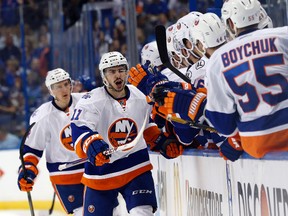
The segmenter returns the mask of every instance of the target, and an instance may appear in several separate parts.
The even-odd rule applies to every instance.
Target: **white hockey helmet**
[[[175,38],[176,30],[176,24],[173,24],[166,28],[166,39],[168,55],[171,63],[173,64],[173,66],[179,69],[181,66],[182,59],[181,54],[180,52],[175,49],[173,44],[175,41],[174,36]]]
[[[104,84],[106,85],[108,84],[105,77],[104,72],[105,69],[117,66],[124,65],[125,65],[127,70],[128,70],[129,66],[127,59],[119,52],[115,51],[112,52],[104,53],[101,58],[100,60],[99,67],[100,73]]]
[[[196,19],[203,14],[202,13],[195,11],[193,11],[188,14],[180,18],[176,23],[176,32],[175,36],[176,44],[174,44],[175,49],[177,50],[185,48],[187,49],[184,42],[185,39],[189,41],[192,45],[192,50],[194,46],[194,42],[192,37],[191,37],[189,29],[193,28],[195,19]],[[194,54],[193,52],[192,55]]]
[[[227,26],[227,20],[230,18],[236,28],[243,28],[251,25],[258,24],[260,21],[259,17],[260,15],[260,2],[257,0],[227,0],[229,1],[225,1],[221,9],[222,19],[225,25]]]
[[[191,29],[190,34],[191,32],[193,38],[197,41],[198,40],[201,42],[204,47],[204,54],[206,49],[216,47],[226,42],[226,32],[225,27],[221,20],[216,14],[212,13],[206,13],[201,16],[195,20],[194,28]]]
[[[147,63],[147,61],[149,61],[152,67],[157,66],[163,65],[162,64],[156,41],[152,41],[143,46],[142,50],[141,51],[141,64],[143,65]]]
[[[68,73],[64,70],[60,68],[55,69],[50,71],[49,70],[46,76],[45,83],[46,87],[50,90],[51,90],[51,86],[54,84],[68,79],[68,80],[72,81],[71,80],[69,73]]]
[[[258,29],[271,28],[273,28],[273,24],[272,19],[268,16],[266,11],[265,10],[261,5],[260,8],[260,17],[259,15],[260,21],[258,25]]]

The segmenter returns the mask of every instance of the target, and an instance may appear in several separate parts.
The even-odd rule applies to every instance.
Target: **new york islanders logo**
[[[113,122],[108,130],[108,135],[110,143],[115,147],[122,145],[127,144],[133,141],[136,137],[138,133],[138,129],[135,122],[131,119],[127,118],[123,118],[121,119],[116,120],[118,121]]]
[[[70,124],[66,126],[62,129],[62,130],[60,134],[60,138],[61,142],[66,149],[72,151],[74,151],[72,140],[72,137]]]

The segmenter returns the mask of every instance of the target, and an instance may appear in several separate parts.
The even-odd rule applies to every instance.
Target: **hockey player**
[[[154,95],[154,99],[157,101],[164,101],[162,106],[160,106],[158,110],[164,115],[171,114],[182,118],[186,120],[194,120],[196,123],[207,124],[204,120],[203,113],[206,101],[206,93],[205,89],[198,88],[193,90],[185,90],[177,88],[171,88],[167,89],[160,94]],[[204,58],[207,63],[215,50],[225,44],[225,29],[219,17],[212,13],[207,13],[195,19],[195,24],[189,33],[193,39],[194,45],[197,52],[202,58],[200,61]],[[226,145],[228,141],[225,137],[219,136],[219,134],[201,130],[199,134],[195,139],[200,141],[202,148],[203,142],[207,142],[204,145],[207,148],[218,148],[214,145]],[[206,73],[206,63],[202,67],[203,73],[202,77],[203,81]],[[182,132],[181,130],[178,134],[179,136]],[[159,87],[164,86],[161,83]]]
[[[283,27],[257,30],[259,25],[260,3],[256,0],[231,0],[224,2],[222,9],[222,18],[230,33],[235,39],[224,45],[213,53],[209,61],[207,67],[207,87],[208,91],[206,111],[206,117],[215,128],[222,134],[228,137],[235,137],[225,151],[225,155],[228,159],[235,160],[243,153],[242,149],[253,157],[258,158],[263,157],[266,153],[274,151],[288,151],[288,120],[287,116],[288,106],[288,87],[287,83],[288,75],[288,26]]]
[[[43,154],[44,150],[47,164],[47,168],[50,174],[50,180],[57,196],[67,214],[73,214],[78,216],[82,215],[83,195],[84,185],[80,182],[84,171],[83,165],[79,165],[69,169],[61,171],[58,170],[58,165],[78,159],[78,157],[73,148],[71,135],[70,120],[75,105],[83,94],[75,93],[71,94],[72,90],[71,79],[69,74],[61,68],[57,68],[47,73],[45,83],[50,93],[53,97],[52,101],[46,102],[33,112],[30,118],[30,124],[37,122],[32,128],[24,146],[24,155],[25,167],[27,171],[27,176],[25,179],[22,167],[19,168],[18,184],[20,191],[31,191],[38,173],[37,165]]]
[[[139,216],[148,216],[153,215],[157,207],[153,178],[151,172],[152,166],[150,162],[147,147],[147,143],[152,151],[159,151],[166,156],[173,154],[173,148],[175,141],[168,139],[157,127],[154,123],[145,122],[145,115],[149,109],[149,105],[146,102],[145,96],[134,86],[126,84],[128,75],[128,63],[125,57],[119,52],[104,53],[100,61],[99,68],[105,86],[97,88],[86,94],[77,104],[72,119],[72,136],[76,151],[79,156],[83,158],[87,157],[89,161],[85,165],[85,173],[82,180],[86,187],[84,195],[84,215],[103,216],[111,216],[113,208],[117,199],[118,193],[121,193],[126,202],[126,206],[130,215]],[[118,151],[114,153],[109,157],[102,153],[107,149],[132,142],[135,138],[140,138],[135,146],[124,151]],[[145,129],[144,134],[139,134],[140,130],[144,123]]]
[[[157,43],[154,41],[144,45],[141,51],[141,61],[142,65],[138,64],[136,67],[132,67],[129,72],[129,76],[128,81],[137,88],[143,93],[147,96],[147,102],[153,106],[151,115],[154,121],[157,125],[176,139],[175,134],[176,136],[178,130],[184,131],[182,124],[180,128],[173,127],[169,122],[166,122],[166,119],[157,114],[157,106],[151,101],[151,96],[150,94],[154,86],[161,83],[168,83],[168,81],[177,81],[182,80],[175,74],[169,69],[164,66],[160,58],[158,50]],[[183,147],[180,143],[186,145],[191,144],[189,143],[179,137],[176,138],[180,142],[177,148],[179,149],[178,154],[174,155],[173,159],[174,158],[182,154],[183,150]],[[172,85],[181,88],[191,88],[191,85],[184,82],[169,82],[169,88]],[[184,134],[185,139],[188,137]]]

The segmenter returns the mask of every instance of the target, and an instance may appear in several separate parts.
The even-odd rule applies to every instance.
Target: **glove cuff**
[[[30,170],[37,176],[39,171],[38,170],[37,168],[33,163],[29,162],[25,162],[24,166],[26,170]],[[19,169],[18,173],[22,172],[23,169],[22,164],[19,168]]]
[[[190,118],[195,121],[197,121],[203,114],[204,103],[203,102],[206,98],[206,94],[202,93],[196,93],[196,94],[193,98],[190,104],[188,114],[189,118]],[[202,109],[202,113],[201,111]]]
[[[97,140],[103,140],[103,137],[99,134],[94,134],[90,136],[83,142],[82,149],[85,154],[87,154],[87,151],[89,147],[91,144],[92,143]]]

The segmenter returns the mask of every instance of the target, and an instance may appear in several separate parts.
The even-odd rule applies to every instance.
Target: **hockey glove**
[[[129,73],[128,82],[135,86],[136,87],[144,94],[147,96],[148,94],[146,87],[147,81],[149,77],[153,77],[154,75],[149,71],[148,67],[140,64],[137,64],[136,67],[132,67],[129,71]]]
[[[224,160],[229,160],[234,162],[235,161],[239,159],[239,158],[243,153],[244,152],[241,146],[241,143],[234,138],[227,138],[222,144],[220,147],[220,156],[223,157]]]
[[[180,82],[168,81],[166,82],[159,82],[158,84],[154,85],[153,89],[152,89],[150,94],[154,101],[158,103],[160,106],[164,104],[164,97],[166,97],[168,92],[174,89],[190,90],[194,87],[192,85],[184,82]]]
[[[183,147],[177,140],[174,136],[170,136],[166,133],[161,132],[157,127],[152,127],[150,128],[144,132],[144,137],[146,141],[149,146],[151,151],[160,152],[165,158],[170,159],[177,157],[183,153]]]
[[[158,72],[153,76],[149,76],[149,78],[147,80],[146,90],[149,95],[153,90],[153,88],[159,85],[169,82],[167,77],[159,72]]]
[[[168,139],[162,144],[160,152],[164,157],[168,159],[172,159],[177,157],[183,154],[184,149],[182,145],[176,140],[175,139],[171,140]]]
[[[88,159],[91,164],[95,166],[101,166],[105,164],[110,162],[109,156],[104,155],[103,152],[109,148],[109,146],[103,139],[99,134],[94,134],[86,139],[83,144],[83,151],[86,152]]]
[[[202,93],[196,93],[195,91],[191,90],[186,90],[174,89],[169,92],[168,92],[166,97],[164,99],[164,105],[161,107],[159,107],[159,111],[163,113],[170,114],[174,114],[179,113],[180,117],[186,120],[192,120],[196,122],[198,122],[203,115],[204,108],[206,103],[206,94]]]
[[[32,191],[34,183],[34,179],[35,179],[38,173],[38,169],[37,168],[34,164],[29,162],[25,162],[26,176],[24,175],[24,171],[21,165],[19,168],[18,175],[18,186],[21,191],[25,191],[27,192]]]

